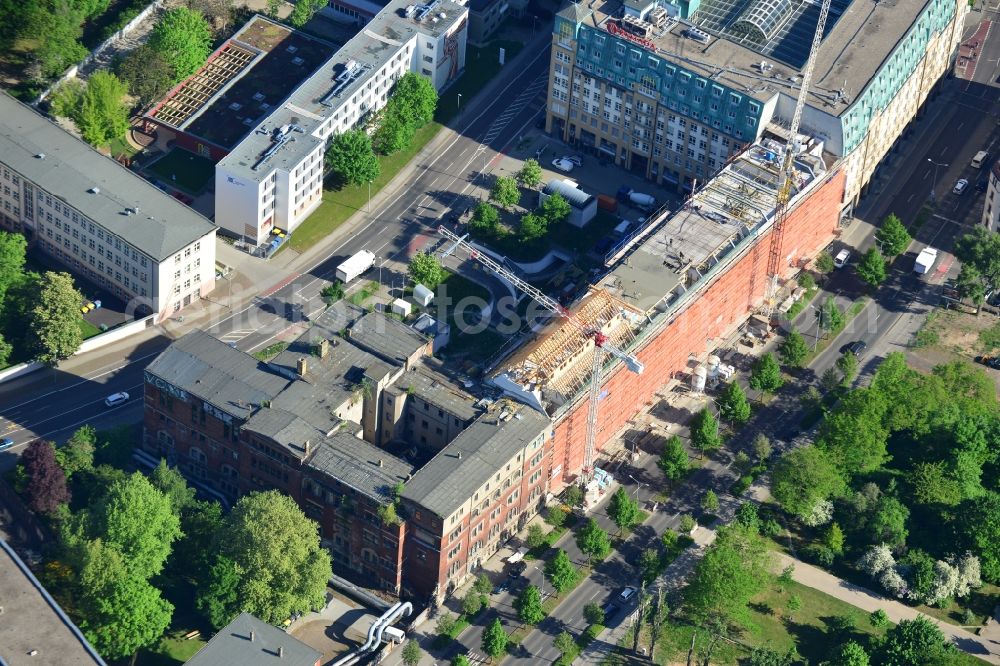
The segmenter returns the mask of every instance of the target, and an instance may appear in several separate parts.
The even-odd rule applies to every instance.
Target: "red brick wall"
[[[716,344],[747,316],[749,303],[759,304],[764,296],[767,284],[767,265],[771,232],[758,242],[759,256],[755,259],[753,249],[719,278],[637,354],[646,367],[644,373],[636,376],[619,366],[614,375],[605,381],[599,406],[597,445],[600,449],[639,411],[652,401],[654,394],[678,372],[689,372],[688,358],[692,353],[703,359],[711,339]],[[792,263],[814,256],[830,241],[837,226],[844,187],[844,176],[840,171],[829,176],[808,199],[793,210],[786,221],[781,257],[791,256]],[[562,464],[562,472],[552,479],[550,490],[556,492],[578,475],[582,469],[586,438],[588,407],[586,401],[580,401],[571,412],[559,419],[551,445],[553,453],[553,469]],[[783,277],[793,273],[792,266],[783,262]],[[752,272],[756,274],[750,294]]]

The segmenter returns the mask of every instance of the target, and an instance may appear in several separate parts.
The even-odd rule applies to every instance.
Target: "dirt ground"
[[[973,361],[974,357],[982,354],[993,355],[1000,355],[1000,349],[987,350],[980,340],[980,333],[995,326],[1000,326],[1000,319],[989,314],[976,315],[952,310],[937,309],[933,312],[917,339],[925,341],[924,345],[912,346],[907,352],[907,359],[912,366],[923,371],[929,371],[936,365],[956,360]],[[1000,394],[1000,371],[976,364],[981,369],[994,379]]]

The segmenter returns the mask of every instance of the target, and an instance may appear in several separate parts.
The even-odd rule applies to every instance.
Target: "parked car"
[[[859,358],[863,355],[867,348],[867,343],[861,340],[850,343],[847,348],[847,351],[854,355],[855,357]]]
[[[963,178],[958,180],[953,188],[952,193],[956,195],[962,195],[967,188],[969,184],[968,180]]]
[[[509,582],[506,580],[502,580],[495,585],[492,591],[493,594],[501,594],[505,592],[509,589]]]
[[[976,362],[987,366],[994,369],[1000,369],[1000,357],[976,356],[975,359]]]
[[[104,402],[106,406],[110,408],[119,406],[128,402],[130,395],[126,392],[120,392],[109,395]]]
[[[617,600],[621,603],[627,603],[635,596],[636,592],[636,588],[630,586],[625,588],[618,594]]]
[[[978,191],[983,192],[987,191],[988,187],[988,177],[984,175],[980,177],[977,181],[976,188]]]
[[[849,260],[851,255],[850,251],[846,249],[842,249],[834,258],[834,264],[835,268],[843,268],[847,264]]]
[[[0,451],[8,449],[14,446],[14,440],[8,437],[0,440]]]
[[[523,574],[527,567],[527,563],[522,560],[512,564],[507,575],[511,578],[517,578]]]
[[[616,616],[620,611],[619,606],[612,601],[608,601],[602,608],[604,615],[604,623],[606,627],[612,618]]]
[[[579,155],[568,155],[563,157],[560,159],[565,160],[570,162],[577,167],[581,167],[583,163],[583,157]]]
[[[571,172],[575,166],[573,162],[565,158],[556,158],[551,163],[554,168],[560,171],[567,173]]]

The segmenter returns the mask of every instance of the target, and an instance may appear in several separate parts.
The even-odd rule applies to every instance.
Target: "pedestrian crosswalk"
[[[481,145],[476,152],[484,151],[487,145],[497,138],[500,134],[510,123],[533,99],[544,91],[547,85],[547,75],[542,75],[530,83],[518,96],[505,111],[496,118],[487,130],[485,134],[480,140]]]

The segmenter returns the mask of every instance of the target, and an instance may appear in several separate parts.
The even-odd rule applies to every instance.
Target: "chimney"
[[[255,632],[252,630],[251,629],[249,633],[250,641],[253,642],[255,637]]]
[[[309,439],[305,440],[303,447],[305,453],[307,456],[310,452],[311,447],[311,443]]]
[[[384,461],[383,459],[379,459],[378,461],[378,465],[380,468],[384,466]]]
[[[306,357],[301,357],[297,359],[296,369],[297,367],[297,373],[300,377],[304,377],[307,373],[308,366]]]
[[[278,649],[278,655],[276,655],[280,658],[283,658],[283,646],[279,646]]]
[[[457,453],[457,458],[460,459],[462,458],[462,453],[463,452],[459,451]]]
[[[326,357],[329,351],[329,341],[326,339],[321,339],[318,346],[318,355],[321,359]]]

